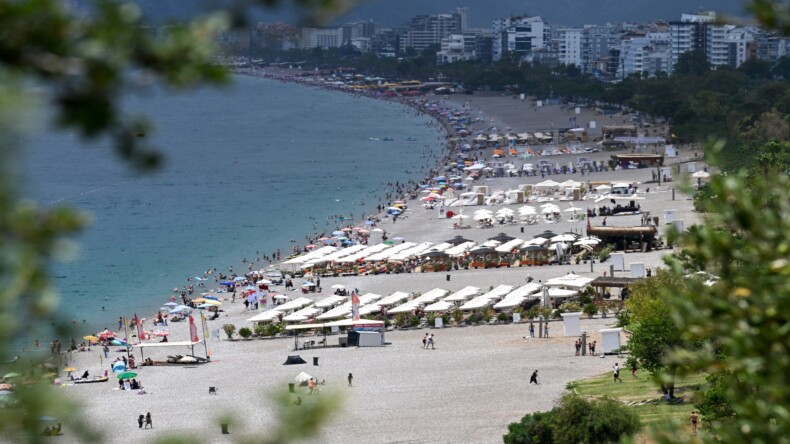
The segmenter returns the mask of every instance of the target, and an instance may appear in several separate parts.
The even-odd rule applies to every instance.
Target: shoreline
[[[241,298],[232,303],[229,293],[214,293],[222,299],[224,312],[218,320],[209,322],[211,363],[189,369],[182,367],[144,367],[137,370],[147,390],[146,396],[117,390],[114,384],[67,385],[62,389],[85,406],[84,415],[95,417],[113,408],[120,422],[106,440],[118,443],[137,431],[132,419],[140,412],[151,411],[158,426],[151,439],[171,434],[181,436],[197,435],[215,443],[268,430],[278,419],[270,403],[261,403],[261,393],[282,393],[300,370],[327,381],[326,391],[345,394],[344,413],[333,415],[318,438],[323,442],[347,442],[349,438],[374,442],[391,441],[436,442],[435,435],[448,442],[500,442],[509,422],[516,421],[528,412],[548,409],[570,381],[610,370],[613,358],[592,359],[573,356],[573,337],[562,336],[562,322],[551,321],[551,339],[527,339],[526,323],[431,328],[401,329],[387,331],[388,345],[380,349],[335,347],[293,350],[294,337],[227,341],[221,327],[225,323],[249,327],[248,318],[262,311],[244,309]],[[464,270],[435,273],[409,273],[368,276],[322,277],[324,292],[316,293],[286,292],[293,299],[301,295],[315,300],[329,295],[334,283],[387,296],[396,291],[423,293],[436,287],[454,291],[466,286],[523,285],[529,276],[538,282],[570,272],[592,277],[608,269],[609,264],[585,264]],[[395,222],[388,217],[380,225],[394,236],[402,235],[415,242],[426,241],[437,242],[458,234],[479,242],[501,232],[525,239],[547,228],[558,232],[584,229],[582,225],[566,221],[553,225],[509,225],[488,229],[453,230],[450,220],[437,218],[436,211],[424,209],[417,203]],[[685,196],[670,200],[668,190],[648,194],[658,216],[662,209],[678,207],[678,217],[693,221]],[[99,348],[89,352],[70,354],[70,364],[95,374],[102,372],[109,360],[100,365]],[[603,172],[591,179],[647,181],[650,171],[644,169]],[[495,178],[484,184],[505,189],[542,180],[535,176]],[[615,318],[582,319],[583,330],[590,332],[590,339],[601,340],[599,330],[611,326]],[[666,249],[647,253],[628,253],[627,262],[657,266]],[[239,418],[229,436],[220,435],[215,419],[222,412],[230,412]],[[281,364],[289,354],[300,354],[305,360],[320,358],[320,365],[285,366]],[[172,341],[188,339],[190,332],[186,322],[169,325]],[[437,351],[420,350],[419,339],[426,331],[437,335]],[[155,349],[144,353],[157,359],[186,349]],[[529,386],[524,382],[533,369],[540,369],[541,386]],[[638,215],[610,219],[612,225],[638,223]],[[345,376],[353,371],[355,388],[346,388]],[[219,396],[206,398],[209,385],[219,387]],[[408,428],[403,425],[423,420],[429,428]],[[338,336],[330,334],[329,340],[334,346]],[[184,377],[198,382],[182,385]],[[597,158],[605,159],[610,153],[597,153]],[[547,158],[564,162],[572,157]],[[320,338],[316,336],[301,337],[297,341]],[[113,350],[110,359],[123,354]],[[250,370],[260,375],[249,379]],[[567,174],[577,180],[578,174]]]

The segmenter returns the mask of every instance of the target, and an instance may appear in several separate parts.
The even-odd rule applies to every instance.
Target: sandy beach
[[[499,443],[509,424],[529,412],[550,409],[570,381],[610,371],[618,357],[574,357],[574,337],[564,337],[562,322],[550,322],[550,339],[528,338],[527,323],[421,329],[393,330],[386,333],[387,346],[380,348],[317,348],[293,352],[294,338],[226,341],[221,325],[253,326],[245,320],[259,312],[245,310],[240,298],[232,304],[229,293],[218,293],[224,304],[221,319],[209,322],[209,331],[219,330],[220,339],[212,336],[208,341],[212,362],[204,365],[139,367],[136,371],[148,394],[118,390],[117,380],[111,376],[108,383],[74,385],[67,382],[62,391],[85,407],[82,413],[105,432],[104,442],[147,441],[168,435],[191,436],[204,442],[229,442],[242,436],[265,436],[277,419],[269,396],[288,390],[288,385],[301,370],[326,381],[322,396],[335,393],[343,398],[342,409],[333,415],[314,442],[451,443]],[[423,292],[436,288],[454,291],[471,284],[486,289],[502,284],[523,286],[528,276],[539,282],[571,272],[592,278],[609,271],[609,263],[568,265],[322,278],[323,293],[307,295],[318,300],[330,294],[333,283],[386,296],[396,291]],[[454,230],[452,220],[439,218],[437,210],[424,210],[416,199],[397,221],[387,218],[378,225],[392,237],[403,236],[407,241],[440,243],[460,234],[479,243],[501,232],[526,240],[547,229],[585,233],[586,223],[563,220],[557,224],[515,225]],[[460,107],[466,103],[490,125],[512,128],[515,132],[567,127],[569,111],[553,105],[535,109],[508,96],[453,96],[444,102]],[[671,208],[687,227],[699,221],[688,196],[679,190],[679,180],[660,186],[651,182],[652,169],[628,169],[596,173],[549,176],[553,180],[638,181],[643,194],[642,209],[658,217]],[[89,352],[74,352],[69,365],[99,375],[109,366],[99,347]],[[546,180],[539,176],[509,177],[474,182],[505,190]],[[626,254],[625,264],[642,263],[655,269],[662,265],[662,259],[671,249]],[[582,330],[600,343],[599,330],[613,325],[613,317],[582,319]],[[586,109],[577,117],[579,123],[596,120],[603,124],[627,122],[628,116],[602,116]],[[641,215],[608,217],[610,226],[640,226]],[[145,350],[145,356],[162,361],[170,354],[186,354],[187,348]],[[171,342],[189,338],[187,323],[170,323]],[[218,417],[229,412],[235,419],[228,435],[221,435]],[[152,412],[154,429],[138,430],[137,415]],[[427,331],[436,335],[436,350],[424,350],[420,340]],[[289,366],[282,365],[289,354],[300,354],[308,364]],[[579,155],[551,156],[552,162],[573,162]],[[608,160],[613,152],[584,154],[595,160]],[[694,152],[683,152],[669,164],[694,158]],[[538,369],[540,385],[528,385],[530,373]],[[74,434],[66,430],[61,442],[76,442]],[[347,387],[346,374],[354,374],[354,387]],[[574,202],[580,208],[592,207],[591,201]],[[329,345],[338,344],[337,334],[328,336]],[[303,387],[300,395],[305,402],[312,402]],[[217,387],[218,395],[209,395],[209,387]],[[110,360],[123,352],[113,349]],[[658,231],[663,235],[666,228],[662,221]],[[481,207],[466,207],[469,214]],[[313,366],[313,357],[319,358],[319,366]],[[203,354],[202,344],[195,351]]]

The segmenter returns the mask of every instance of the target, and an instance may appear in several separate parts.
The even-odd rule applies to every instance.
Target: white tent
[[[521,239],[516,238],[506,242],[500,245],[495,247],[496,251],[504,253],[510,252],[514,249],[519,247],[525,242]]]
[[[377,304],[381,306],[390,306],[400,302],[409,298],[410,294],[405,292],[397,291],[390,295],[379,300]]]
[[[479,294],[480,290],[479,288],[472,286],[467,286],[462,289],[455,292],[450,295],[443,300],[452,302],[456,301],[465,301],[469,299],[475,295]]]
[[[565,275],[555,278],[550,279],[546,281],[544,285],[551,287],[567,287],[571,288],[580,289],[585,287],[594,279],[587,277],[577,275],[573,273],[569,273]]]
[[[276,307],[276,310],[283,312],[286,312],[292,310],[296,310],[312,304],[315,302],[310,299],[304,297],[300,297],[293,300],[280,305]]]
[[[279,318],[279,316],[283,314],[283,312],[276,310],[267,310],[252,317],[247,319],[248,322],[267,322]]]
[[[346,301],[347,297],[343,296],[333,295],[318,301],[315,303],[315,307],[325,309],[323,308],[328,308]]]
[[[451,302],[445,300],[439,301],[428,306],[424,308],[424,312],[429,312],[446,311],[454,309],[455,305]]]

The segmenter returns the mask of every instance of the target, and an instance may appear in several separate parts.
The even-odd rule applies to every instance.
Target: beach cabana
[[[434,312],[449,311],[454,309],[455,305],[451,301],[443,300],[444,301],[439,301],[429,305],[424,308],[424,312]]]
[[[279,318],[284,312],[273,309],[272,310],[268,310],[258,314],[252,317],[247,319],[248,322],[270,322]]]
[[[445,298],[444,301],[455,302],[468,300],[474,296],[480,293],[480,289],[476,287],[472,286],[467,286],[453,293]]]

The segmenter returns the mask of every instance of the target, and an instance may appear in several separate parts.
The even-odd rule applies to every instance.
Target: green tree
[[[669,296],[685,289],[684,277],[660,269],[656,276],[636,282],[629,287],[631,291],[626,306],[628,313],[628,326],[632,333],[628,342],[628,350],[638,361],[641,367],[657,375],[661,372],[665,372],[665,378],[660,378],[661,389],[668,398],[674,398],[674,378],[677,371],[677,364],[667,365],[666,359],[669,352],[684,343],[680,329],[671,316],[673,307],[669,302]]]
[[[502,438],[506,444],[573,444],[582,443],[591,444],[617,442],[638,432],[641,426],[637,415],[618,401],[606,398],[600,399],[588,399],[567,392],[560,400],[559,405],[548,412],[538,412],[524,416],[519,422],[508,425],[508,433]]]
[[[701,76],[710,70],[710,64],[705,53],[699,50],[688,51],[680,55],[673,71],[673,75],[678,76]]]

